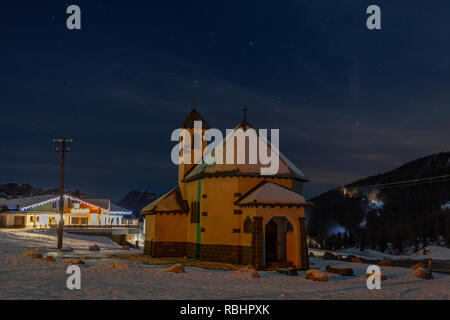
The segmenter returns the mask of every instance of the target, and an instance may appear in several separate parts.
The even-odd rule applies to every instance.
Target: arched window
[[[199,223],[200,221],[200,210],[198,201],[194,201],[192,202],[191,203],[191,213],[190,222],[193,223]]]
[[[243,229],[244,233],[252,233],[253,231],[253,223],[250,217],[247,216],[244,221]]]

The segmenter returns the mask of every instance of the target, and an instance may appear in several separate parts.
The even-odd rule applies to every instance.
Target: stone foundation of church
[[[263,218],[254,216],[251,246],[216,245],[204,244],[199,244],[187,242],[163,242],[145,241],[144,250],[144,254],[149,255],[154,258],[173,257],[186,257],[192,259],[199,259],[205,261],[212,261],[243,265],[251,264],[258,270],[264,269],[264,249]],[[309,269],[309,264],[307,242],[306,236],[305,217],[299,218],[299,224],[301,236],[300,253],[300,265],[299,269],[304,270]]]
[[[199,245],[194,243],[184,242],[163,242],[145,241],[144,250],[144,254],[149,255],[154,258],[173,257],[177,257],[198,258],[204,261],[212,261],[244,265],[253,264],[253,252],[252,247],[246,246],[218,245],[201,244]]]
[[[173,257],[182,257],[187,256],[187,247],[188,243],[184,242],[163,242],[145,241],[144,248],[144,254],[149,255],[154,258]]]
[[[242,246],[220,245],[201,245],[200,250],[200,260],[222,262],[243,265],[252,264],[252,247]]]

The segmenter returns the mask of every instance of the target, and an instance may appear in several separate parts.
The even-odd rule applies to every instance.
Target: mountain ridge
[[[450,243],[450,215],[441,207],[450,200],[450,152],[440,152],[410,161],[390,171],[370,176],[350,183],[342,187],[330,190],[310,199],[315,205],[307,211],[307,226],[308,234],[321,243],[325,242],[336,243],[336,238],[341,238],[340,247],[344,237],[351,238],[351,242],[356,242],[362,247],[369,246],[374,249],[384,249],[387,242],[394,242],[400,253],[405,242],[415,242],[419,239],[424,242],[443,237]]]

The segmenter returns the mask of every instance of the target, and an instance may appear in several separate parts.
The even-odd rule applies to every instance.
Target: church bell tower
[[[206,142],[203,139],[203,135],[206,130],[210,129],[209,125],[195,108],[193,108],[185,119],[180,126],[181,129],[185,129],[190,134],[185,136],[180,136],[180,143],[182,139],[190,138],[191,141],[188,142],[184,141],[186,143],[190,146],[191,155],[191,159],[190,163],[183,163],[179,164],[179,168],[178,172],[179,172],[178,179],[179,185],[185,176],[195,165],[194,160],[194,139],[199,137],[194,137],[195,132],[194,131],[194,121],[202,121],[202,136],[200,137],[201,141],[202,149],[202,154],[206,146]],[[183,150],[180,151],[180,158],[184,157],[183,156]]]

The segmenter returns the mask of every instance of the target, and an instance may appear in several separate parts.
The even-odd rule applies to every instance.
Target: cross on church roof
[[[246,122],[247,112],[248,110],[246,106],[243,106],[245,107],[241,110],[244,112],[244,122]]]

